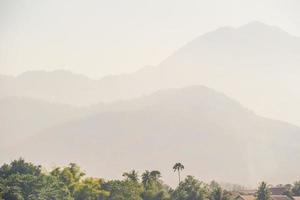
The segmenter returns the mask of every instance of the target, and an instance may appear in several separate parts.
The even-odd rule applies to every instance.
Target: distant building
[[[286,190],[286,188],[282,187],[272,187],[268,190],[270,190],[271,195],[284,195],[284,193]]]
[[[239,195],[234,199],[237,200],[256,200],[256,197],[253,195]]]
[[[257,191],[258,190],[241,190],[240,189],[239,194],[244,195],[255,195]]]
[[[256,200],[256,199],[255,195],[238,195],[235,200]],[[271,200],[294,200],[289,197],[285,195],[272,195],[270,196]],[[300,200],[300,198],[298,199],[299,200]]]
[[[293,200],[291,198],[285,195],[271,195],[271,200]]]
[[[270,187],[269,190],[271,195],[285,195],[286,188],[282,187]],[[258,190],[240,190],[238,193],[241,195],[255,195],[257,191]]]
[[[300,200],[300,196],[293,196],[292,198],[286,195],[285,194],[286,190],[287,191],[285,187],[269,187],[270,195],[271,200]],[[256,200],[256,194],[257,190],[240,190],[237,195],[235,199],[236,200]]]

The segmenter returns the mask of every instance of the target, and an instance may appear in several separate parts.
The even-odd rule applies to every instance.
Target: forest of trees
[[[41,166],[37,166],[31,163],[25,162],[22,158],[7,164],[2,165],[0,169],[0,199],[9,200],[207,200],[230,200],[235,198],[234,192],[224,190],[217,182],[213,181],[209,184],[199,181],[192,176],[188,176],[184,179],[180,181],[180,172],[185,167],[180,163],[176,163],[173,168],[179,174],[179,185],[174,189],[164,184],[161,178],[161,173],[158,171],[145,171],[139,176],[138,172],[134,170],[123,174],[123,180],[104,180],[100,178],[88,178],[78,165],[72,163],[67,166],[62,168],[58,167],[50,171],[46,171]],[[257,200],[269,200],[269,195],[268,189],[266,183],[261,183],[258,190],[257,195]],[[284,185],[287,189],[287,195],[294,196],[300,195],[300,182],[297,182],[293,185]]]

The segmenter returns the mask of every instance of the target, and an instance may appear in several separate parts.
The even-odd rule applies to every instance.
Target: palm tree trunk
[[[179,185],[181,180],[180,179],[180,170],[178,170],[179,183]]]

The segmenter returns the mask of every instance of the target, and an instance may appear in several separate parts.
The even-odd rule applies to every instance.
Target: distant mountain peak
[[[255,35],[267,36],[269,35],[273,37],[275,36],[290,35],[289,33],[285,31],[281,28],[277,26],[271,25],[258,21],[252,21],[244,25],[236,27],[230,26],[226,26],[218,28],[203,35],[198,36],[198,37],[190,42],[191,43],[199,39],[207,38],[220,39],[218,38],[228,37],[226,36],[232,37],[233,33],[235,35],[250,35],[250,36],[255,33]]]
[[[270,27],[270,25],[264,23],[259,21],[252,21],[250,22],[249,22],[246,24],[240,27]]]
[[[240,30],[251,33],[252,32],[267,32],[273,35],[277,33],[283,34],[281,33],[289,34],[281,28],[277,26],[273,25],[269,25],[259,21],[253,21],[237,28],[237,30]]]

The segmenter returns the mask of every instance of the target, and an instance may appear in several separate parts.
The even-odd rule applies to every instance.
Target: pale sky
[[[28,70],[47,70],[64,69],[83,74],[93,78],[98,78],[106,75],[132,72],[146,65],[156,65],[173,52],[187,42],[202,34],[222,26],[239,26],[254,20],[279,26],[291,34],[300,36],[300,0],[294,0],[154,0],[84,0],[0,0],[0,73],[16,75]]]

